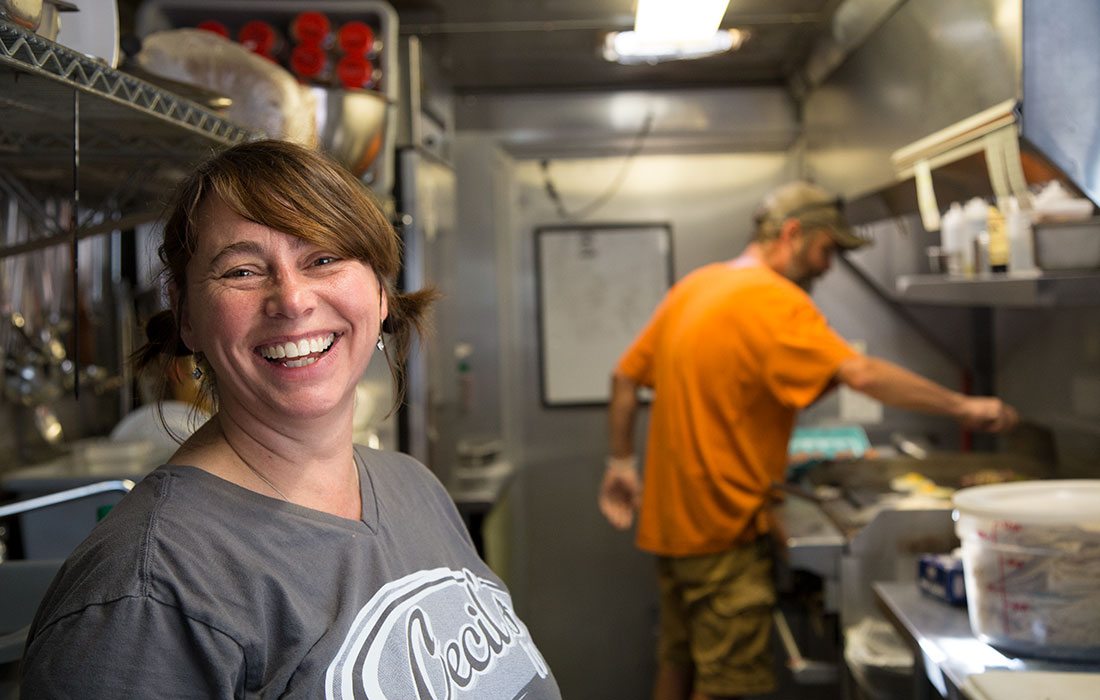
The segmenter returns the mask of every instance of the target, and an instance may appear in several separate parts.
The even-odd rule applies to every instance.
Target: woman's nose
[[[269,293],[266,300],[266,312],[269,316],[291,318],[296,318],[308,313],[313,309],[315,302],[315,295],[309,279],[292,272],[273,275]]]

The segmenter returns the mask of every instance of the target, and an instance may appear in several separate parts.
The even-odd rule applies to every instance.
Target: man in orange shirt
[[[770,655],[771,610],[774,603],[767,509],[772,483],[785,479],[787,446],[798,413],[838,382],[899,408],[951,416],[969,428],[993,431],[1009,430],[1017,421],[1016,411],[995,397],[966,397],[881,359],[861,355],[831,329],[804,289],[828,270],[836,248],[853,249],[866,242],[852,234],[836,200],[818,186],[795,181],[770,192],[756,215],[754,239],[739,258],[702,267],[675,284],[614,370],[610,406],[610,456],[599,496],[600,509],[615,527],[627,529],[640,505],[637,547],[656,554],[661,595],[661,628],[655,697],[660,700],[726,698],[767,693],[776,688]],[[639,387],[654,388],[647,444],[644,490],[637,471],[633,436]]]

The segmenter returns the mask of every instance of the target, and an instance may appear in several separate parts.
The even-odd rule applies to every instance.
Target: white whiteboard
[[[598,404],[609,401],[610,378],[615,364],[644,326],[672,283],[671,230],[667,224],[620,224],[541,228],[536,231],[540,362],[542,403],[547,406]]]

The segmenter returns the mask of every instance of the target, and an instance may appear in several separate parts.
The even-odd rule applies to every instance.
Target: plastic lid
[[[242,26],[238,33],[238,41],[248,49],[258,54],[269,55],[275,47],[276,41],[276,34],[274,28],[269,23],[258,20],[252,20]]]
[[[325,52],[317,46],[298,45],[292,52],[290,59],[291,68],[297,75],[305,77],[315,77],[323,71],[326,60]]]
[[[995,519],[1006,519],[1018,522],[1079,525],[1100,523],[1100,479],[1088,480],[1050,480],[1014,482],[965,488],[955,493],[953,501],[960,514]]]
[[[308,11],[297,15],[292,22],[291,31],[295,39],[301,43],[316,46],[320,45],[331,30],[331,25],[326,15],[320,12]]]
[[[361,56],[369,51],[374,41],[374,33],[370,26],[360,21],[351,21],[341,26],[338,32],[337,42],[342,51],[348,54]]]
[[[370,61],[362,57],[349,55],[340,60],[337,65],[337,76],[344,88],[362,88],[371,82],[374,67]]]
[[[197,28],[217,34],[226,38],[230,38],[230,31],[226,25],[216,20],[204,20],[197,25]]]

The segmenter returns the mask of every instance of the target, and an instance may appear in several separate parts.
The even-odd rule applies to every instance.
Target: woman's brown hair
[[[404,366],[415,334],[423,334],[426,310],[438,294],[431,288],[400,294],[395,287],[401,263],[401,241],[370,192],[346,170],[322,154],[288,142],[273,140],[261,140],[230,147],[203,163],[179,185],[167,211],[159,257],[163,265],[163,282],[171,289],[174,308],[160,312],[146,326],[147,343],[134,354],[138,370],[155,364],[166,370],[174,357],[191,354],[181,339],[177,322],[186,301],[187,265],[196,250],[200,207],[214,194],[240,217],[311,242],[339,255],[367,263],[376,274],[388,301],[388,316],[381,326],[386,338],[384,353],[393,379],[395,408],[404,396]],[[216,383],[208,367],[203,365],[202,394],[212,408],[217,406]]]

